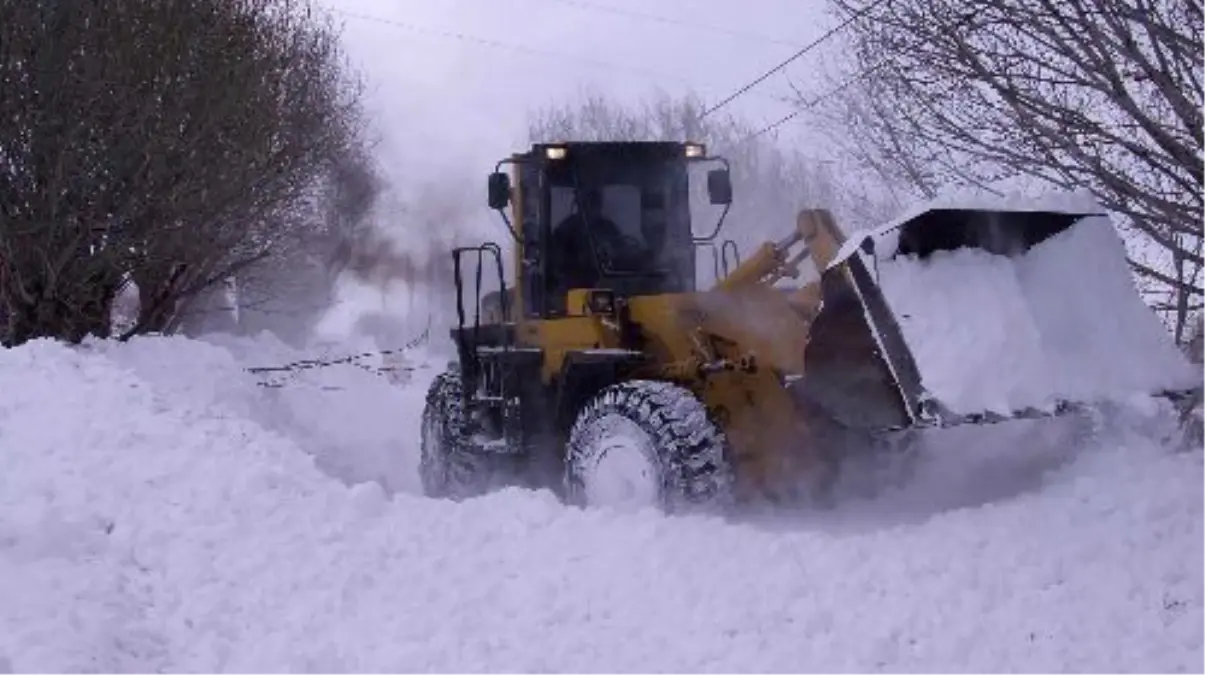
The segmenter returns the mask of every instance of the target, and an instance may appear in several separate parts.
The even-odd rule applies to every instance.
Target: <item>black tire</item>
[[[591,506],[590,495],[594,469],[609,452],[619,449],[613,442],[615,431],[623,427],[622,433],[639,437],[625,451],[638,450],[645,464],[651,471],[649,490],[655,490],[655,505],[667,513],[725,510],[732,502],[734,474],[729,445],[725,436],[709,417],[705,407],[689,390],[667,382],[637,380],[609,386],[588,403],[579,414],[571,430],[566,456],[566,497],[571,504]]]
[[[452,371],[439,374],[430,385],[422,418],[421,441],[419,473],[424,495],[433,498],[461,499],[481,495],[489,490],[493,477],[492,463],[475,449],[469,436],[468,422],[464,405],[462,383],[459,373]]]

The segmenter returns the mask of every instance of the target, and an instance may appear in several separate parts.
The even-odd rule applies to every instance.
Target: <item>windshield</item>
[[[552,241],[558,243],[552,257],[573,268],[561,276],[574,277],[561,283],[567,288],[595,285],[605,278],[609,286],[628,285],[630,293],[685,292],[693,287],[694,259],[690,224],[686,165],[680,161],[641,162],[617,158],[612,162],[593,160],[587,166],[577,167],[570,161],[554,163],[546,169],[549,182],[549,219]]]

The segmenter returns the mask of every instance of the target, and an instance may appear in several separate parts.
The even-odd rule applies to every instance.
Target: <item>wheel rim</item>
[[[652,457],[652,438],[632,420],[612,414],[597,421],[599,431],[587,456],[593,459],[583,464],[580,477],[583,495],[588,505],[627,509],[635,509],[658,506],[661,495],[659,473]]]

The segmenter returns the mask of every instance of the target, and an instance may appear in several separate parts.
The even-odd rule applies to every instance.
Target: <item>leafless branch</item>
[[[1133,249],[1135,273],[1183,298],[1202,295],[1200,272],[1183,273],[1168,264],[1202,267],[1202,16],[1200,0],[894,0],[879,7],[854,24],[854,68],[888,60],[891,66],[832,104],[825,117],[856,156],[893,183],[927,196],[940,187],[1028,179],[1051,187],[1092,189],[1103,205],[1163,252],[1153,258]],[[869,0],[832,0],[848,16],[864,8]]]
[[[345,68],[334,29],[306,0],[232,0],[218,4],[185,0],[81,0],[77,2],[0,2],[0,280],[0,302],[8,312],[10,342],[43,335],[76,340],[89,333],[108,335],[110,305],[118,290],[132,278],[143,299],[136,330],[161,330],[170,324],[180,300],[216,281],[271,258],[285,243],[303,237],[303,231],[327,226],[324,220],[293,217],[345,157],[356,152],[363,142],[358,80]]]

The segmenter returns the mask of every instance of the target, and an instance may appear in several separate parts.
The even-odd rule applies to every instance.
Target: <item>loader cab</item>
[[[621,297],[693,292],[696,276],[690,193],[690,166],[697,162],[720,159],[707,157],[704,146],[693,143],[661,142],[582,142],[533,145],[530,151],[500,162],[513,166],[509,174],[496,171],[489,178],[489,205],[503,214],[515,242],[516,293],[514,315],[535,320],[571,316],[577,309],[568,306],[567,297],[572,289],[606,288]],[[726,167],[708,174],[709,202],[724,205],[731,203],[731,186]]]

